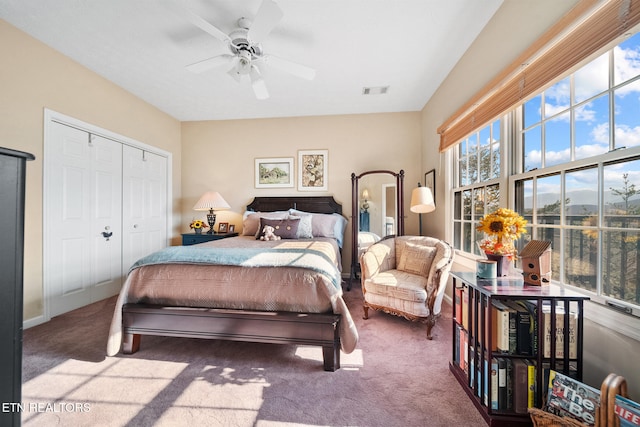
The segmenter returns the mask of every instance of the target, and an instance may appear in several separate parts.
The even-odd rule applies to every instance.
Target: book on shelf
[[[636,427],[640,426],[640,404],[622,396],[616,394],[614,410],[619,420],[620,427]]]
[[[498,409],[502,410],[507,409],[507,364],[509,361],[508,359],[501,357],[497,358],[498,370]]]
[[[485,406],[489,406],[489,384],[490,378],[489,365],[488,356],[486,353],[484,361],[484,383],[483,402]]]
[[[520,300],[516,302],[526,309],[529,313],[530,318],[531,322],[531,331],[530,329],[531,337],[531,355],[537,355],[538,353],[538,314],[538,304],[534,301],[524,300]]]
[[[461,350],[460,347],[460,337],[462,329],[462,327],[458,324],[456,324],[455,327],[454,345],[454,349],[453,362],[459,366]]]
[[[500,331],[498,324],[498,316],[499,318],[498,310],[492,303],[485,309],[485,343],[489,344],[489,333],[491,337],[490,349],[494,352],[498,351],[498,343]],[[490,321],[488,320],[490,315]]]
[[[516,311],[516,354],[521,355],[529,356],[534,355],[532,345],[534,326],[535,321],[531,316],[530,312],[522,303],[522,301],[506,301],[507,305]]]
[[[469,332],[469,317],[468,313],[469,303],[469,288],[463,288],[462,291],[461,306],[461,310],[462,326]]]
[[[462,322],[462,300],[463,288],[456,288],[455,291],[455,318],[457,322],[461,324]]]
[[[588,385],[553,370],[549,370],[549,377],[547,401],[545,410],[561,417],[570,417],[588,426],[594,426],[596,418],[596,408],[598,408],[600,403],[600,391]]]
[[[563,306],[556,306],[555,317],[555,335],[551,331],[551,307],[548,305],[543,305],[544,340],[543,345],[543,356],[547,358],[551,357],[551,342],[552,336],[555,336],[555,358],[564,358],[564,345],[565,333],[564,328],[565,314]],[[577,357],[577,339],[576,335],[577,321],[577,314],[574,312],[569,312],[569,333],[565,336],[569,336],[569,358],[573,359]]]
[[[528,391],[527,400],[527,408],[538,407],[536,399],[537,399],[536,392],[537,388],[536,379],[536,366],[534,361],[529,359],[524,359],[527,366],[527,393]]]
[[[476,368],[475,370],[475,351],[474,346],[470,345],[469,348],[469,386],[477,391],[477,387],[474,385]]]
[[[507,395],[506,410],[513,410],[514,400],[514,375],[513,368],[514,368],[512,359],[507,359],[506,367],[507,385]]]
[[[468,333],[465,329],[461,328],[460,331],[459,348],[460,346],[459,364],[460,368],[467,373],[468,367]]]
[[[512,380],[513,386],[513,409],[515,413],[526,414],[528,409],[528,400],[529,396],[528,387],[528,366],[524,359],[515,359],[512,361],[513,369],[513,376]]]
[[[499,409],[498,404],[498,363],[497,358],[493,357],[491,361],[491,374],[490,372],[491,380],[491,408],[495,410]]]
[[[498,350],[503,352],[507,352],[511,354],[516,354],[517,342],[517,324],[516,311],[507,305],[502,301],[495,300],[491,302],[495,308],[496,306],[498,318],[497,325],[500,337],[497,342]]]

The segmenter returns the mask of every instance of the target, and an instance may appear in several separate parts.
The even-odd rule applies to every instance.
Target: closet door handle
[[[103,237],[107,240],[105,241],[109,241],[109,239],[113,234],[113,232],[102,232]]]

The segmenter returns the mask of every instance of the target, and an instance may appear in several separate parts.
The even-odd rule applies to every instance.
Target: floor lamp
[[[421,186],[418,182],[418,187],[413,190],[412,193],[410,208],[411,211],[419,214],[419,233],[422,237],[422,221],[421,214],[433,212],[435,209],[435,205],[432,192],[430,188]]]

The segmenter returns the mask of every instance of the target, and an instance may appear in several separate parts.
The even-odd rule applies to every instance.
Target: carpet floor
[[[341,369],[335,372],[322,371],[322,349],[314,347],[161,337],[142,337],[141,351],[132,355],[105,356],[107,335],[115,303],[114,297],[62,315],[24,332],[23,359],[23,402],[22,425],[27,426],[250,426],[261,427],[284,426],[480,426],[487,425],[448,369],[451,347],[451,306],[443,305],[443,314],[434,328],[434,340],[427,340],[424,325],[378,312],[371,313],[368,320],[362,320],[362,295],[358,285],[344,295],[358,328],[360,340],[354,353],[341,355]]]

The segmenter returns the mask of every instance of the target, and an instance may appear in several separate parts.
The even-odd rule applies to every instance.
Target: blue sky
[[[525,143],[525,166],[527,170],[542,167],[541,139],[544,125],[545,141],[545,167],[571,161],[571,116],[569,108],[571,104],[570,81],[568,77],[555,84],[544,92],[544,110],[542,106],[542,97],[538,96],[527,102],[524,109]],[[610,100],[607,92],[609,73],[609,53],[607,52],[574,73],[574,96],[573,105],[579,105],[574,109],[575,119],[575,160],[609,152],[610,148],[609,116]],[[640,80],[627,83],[640,74],[640,32],[613,49],[613,75],[614,85],[623,85],[615,89],[613,99],[615,130],[614,149],[640,146]],[[636,161],[605,167],[605,201],[611,201],[610,187],[619,188],[623,186],[622,175],[627,172],[630,182],[640,189],[640,163]],[[575,203],[589,203],[595,198],[587,193],[597,191],[597,174],[595,170],[586,170],[567,174],[567,191],[582,195],[586,200]],[[537,194],[559,193],[559,178],[539,180]],[[541,127],[542,113],[546,121]]]

